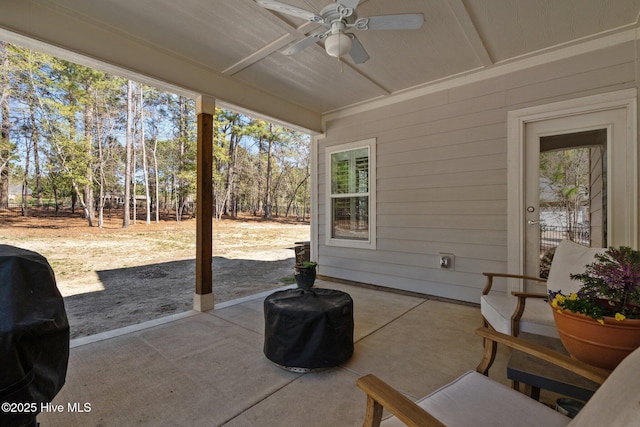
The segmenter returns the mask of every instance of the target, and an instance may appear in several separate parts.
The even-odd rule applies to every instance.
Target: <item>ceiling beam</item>
[[[477,30],[462,0],[447,0],[447,3],[455,18],[469,43],[473,49],[479,61],[484,67],[488,67],[494,64],[495,61],[492,59],[487,49],[485,44]]]
[[[383,86],[361,70],[363,69],[355,64],[343,61],[341,62],[354,72],[361,77],[365,79],[381,91],[384,95],[390,95],[392,92],[387,88]]]

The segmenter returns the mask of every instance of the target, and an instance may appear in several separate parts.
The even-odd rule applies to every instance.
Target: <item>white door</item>
[[[606,142],[604,148],[606,162],[603,169],[606,196],[599,199],[607,205],[602,208],[606,214],[603,219],[604,229],[599,230],[603,237],[599,237],[593,240],[600,246],[605,246],[626,240],[624,227],[614,226],[625,220],[624,209],[618,209],[621,205],[629,203],[625,182],[628,178],[626,166],[626,109],[619,108],[607,110],[573,115],[525,123],[524,172],[524,194],[522,207],[524,214],[524,274],[536,277],[540,277],[541,244],[540,191],[540,163],[541,141],[549,137],[562,135],[569,136],[589,131],[601,130],[597,133],[606,133]],[[527,284],[526,290],[536,292],[545,291],[544,287],[531,282]]]

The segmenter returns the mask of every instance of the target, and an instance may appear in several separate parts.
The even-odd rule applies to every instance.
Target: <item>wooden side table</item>
[[[519,383],[523,383],[525,387],[524,393],[539,401],[540,389],[543,389],[584,401],[588,400],[597,389],[599,385],[567,370],[519,351],[513,351],[507,366],[507,378],[513,381],[513,388],[519,390]],[[541,345],[564,354],[568,354],[564,347],[559,339],[534,334],[520,333],[519,338]]]

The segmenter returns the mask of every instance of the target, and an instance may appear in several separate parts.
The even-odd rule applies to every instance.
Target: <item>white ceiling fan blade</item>
[[[357,64],[361,64],[365,62],[370,59],[370,58],[366,51],[360,42],[354,34],[347,34],[352,40],[352,44],[351,49],[349,54],[354,62]]]
[[[265,8],[298,17],[313,22],[322,23],[324,18],[310,11],[286,4],[278,1],[272,0],[255,0],[257,4]]]
[[[319,34],[314,34],[307,37],[297,42],[282,50],[281,53],[288,56],[296,54],[304,49],[321,40],[326,37],[326,33],[317,33]]]
[[[337,0],[337,3],[341,4],[346,7],[349,8],[355,9],[358,5],[360,1],[361,0]]]
[[[425,20],[423,14],[400,14],[398,15],[392,15],[374,16],[366,18],[361,18],[357,19],[353,26],[359,30],[392,30],[417,29],[421,28]]]

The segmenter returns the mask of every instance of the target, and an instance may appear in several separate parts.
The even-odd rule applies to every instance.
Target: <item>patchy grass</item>
[[[17,246],[38,252],[47,257],[57,277],[63,277],[67,280],[81,280],[87,273],[118,268],[134,267],[170,261],[194,259],[196,247],[196,223],[194,219],[180,222],[164,221],[147,225],[142,220],[126,229],[121,227],[122,219],[106,219],[104,228],[89,227],[86,221],[80,218],[11,217],[0,220],[0,241],[4,244]],[[283,221],[266,221],[250,217],[244,217],[240,220],[225,219],[213,222],[213,248],[214,256],[237,258],[250,253],[268,250],[272,248],[289,248],[297,241],[309,239],[309,224]]]

